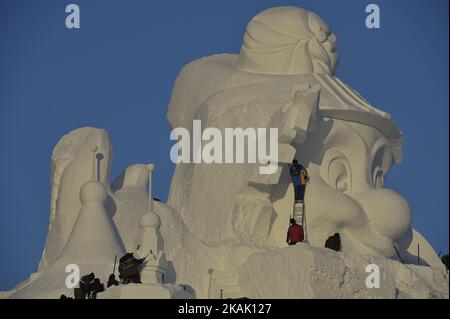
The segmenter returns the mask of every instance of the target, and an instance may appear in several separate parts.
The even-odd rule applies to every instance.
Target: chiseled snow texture
[[[364,299],[369,298],[391,299],[396,298],[449,298],[448,283],[448,274],[443,270],[428,267],[402,264],[400,262],[374,256],[340,253],[324,248],[315,248],[302,243],[267,253],[252,255],[244,265],[239,268],[239,282],[245,295],[251,298],[356,298]],[[368,264],[377,264],[380,269],[380,288],[367,289],[365,282],[368,275],[365,271]]]
[[[92,153],[90,149],[93,144],[99,146],[98,153],[103,154],[104,158],[100,163],[100,181],[109,186],[108,180],[112,150],[108,134],[105,130],[95,128],[85,127],[74,130],[62,137],[54,148],[51,160],[51,208],[48,232],[45,248],[40,262],[39,269],[41,271],[48,268],[56,259],[62,250],[70,234],[77,217],[81,204],[79,198],[80,187],[86,182],[92,179]]]
[[[192,125],[192,119],[200,119],[203,127],[215,127],[222,131],[228,127],[257,128],[278,128],[279,132],[292,131],[283,119],[290,109],[297,109],[297,101],[293,99],[293,94],[311,91],[320,86],[320,95],[318,103],[319,113],[316,106],[308,115],[312,123],[305,125],[305,130],[299,130],[285,142],[279,144],[280,150],[283,146],[291,147],[299,135],[304,136],[314,125],[318,134],[326,134],[328,127],[320,117],[326,112],[337,117],[350,114],[358,118],[357,123],[369,123],[390,132],[394,130],[387,114],[373,108],[339,79],[323,74],[305,74],[293,76],[273,75],[259,75],[242,72],[236,68],[238,55],[216,55],[198,60],[184,67],[176,81],[168,111],[168,118],[172,127],[184,127],[190,129]],[[176,166],[171,185],[168,204],[180,212],[187,227],[203,241],[210,244],[233,239],[253,240],[260,243],[266,239],[273,219],[272,212],[271,193],[276,186],[284,181],[280,179],[283,169],[281,163],[276,173],[271,175],[255,174],[257,164],[236,164],[232,165],[210,164],[187,164],[181,163]],[[301,145],[293,149],[286,158],[281,158],[280,162],[291,162],[295,152],[313,154],[316,149],[320,155],[328,149],[318,150],[323,145],[318,142],[307,149]],[[393,153],[399,161],[401,157],[401,147],[395,147],[401,138],[392,132],[392,136],[386,136]],[[369,166],[369,162],[361,159],[359,165]],[[320,163],[320,158],[314,158],[314,163]],[[329,234],[320,234],[325,238]],[[280,141],[284,138],[280,133]]]

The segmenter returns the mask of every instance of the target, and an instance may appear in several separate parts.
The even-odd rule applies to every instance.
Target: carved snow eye
[[[340,158],[335,158],[330,162],[328,172],[328,179],[329,185],[333,187],[338,191],[344,193],[350,193],[351,189],[351,184],[350,186],[351,181],[350,176],[348,169],[348,165],[344,159]]]
[[[380,167],[376,167],[373,174],[373,180],[375,188],[380,189],[380,188],[384,188],[384,174]]]

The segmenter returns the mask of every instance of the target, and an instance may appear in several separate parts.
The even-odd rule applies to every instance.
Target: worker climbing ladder
[[[293,208],[293,217],[298,225],[300,225],[303,227],[304,237],[304,242],[307,242],[307,233],[305,207],[305,203],[302,201],[294,201]]]

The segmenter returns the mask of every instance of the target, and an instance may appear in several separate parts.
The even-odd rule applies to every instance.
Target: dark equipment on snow
[[[95,278],[91,284],[89,290],[90,290],[89,299],[96,299],[97,295],[97,293],[105,291],[104,285],[102,284],[98,278]]]
[[[113,270],[112,274],[109,277],[107,284],[107,288],[113,285],[117,286],[120,283],[116,280],[115,275],[115,270],[117,258],[117,254],[115,257],[115,258]]]
[[[341,247],[341,241],[339,233],[335,233],[333,236],[329,236],[325,243],[325,247],[336,251],[340,251]]]
[[[105,290],[104,286],[97,277],[96,279],[94,273],[91,273],[80,278],[79,287],[74,289],[74,293],[75,299],[96,299],[97,293]]]
[[[114,274],[111,274],[108,279],[107,286],[108,289],[109,287],[114,285],[115,286],[119,285],[119,283],[116,279]]]
[[[118,271],[119,269],[119,276],[122,284],[135,283],[141,283],[140,278],[140,273],[138,267],[144,262],[145,258],[140,259],[136,259],[133,255],[133,253],[126,253],[121,259],[120,257]]]
[[[94,272],[89,274],[82,277],[81,277],[78,288],[74,288],[74,295],[75,299],[86,299],[87,295],[88,297],[90,292],[90,287],[93,282],[95,278]]]

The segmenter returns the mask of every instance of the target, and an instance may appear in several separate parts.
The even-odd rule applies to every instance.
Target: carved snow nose
[[[394,240],[398,239],[407,232],[410,228],[412,218],[410,205],[407,202],[401,195],[394,191],[389,189],[374,189],[358,196],[355,198],[362,207],[372,227],[380,234]]]

